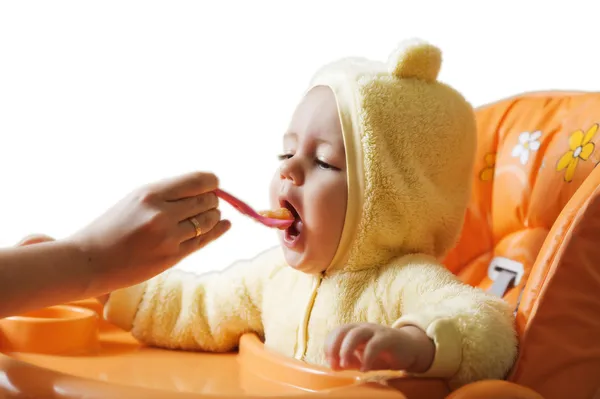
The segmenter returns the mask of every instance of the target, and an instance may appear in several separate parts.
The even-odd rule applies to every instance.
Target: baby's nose
[[[295,185],[301,185],[303,180],[302,173],[298,165],[295,164],[292,160],[288,160],[281,165],[280,170],[280,178],[283,180],[289,180]]]

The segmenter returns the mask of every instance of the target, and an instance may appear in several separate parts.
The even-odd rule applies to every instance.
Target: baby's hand
[[[365,372],[373,370],[400,370],[412,372],[426,372],[432,364],[435,353],[435,346],[433,342],[421,329],[411,326],[406,326],[399,328],[393,328],[377,324],[367,323],[355,323],[340,327],[330,333],[326,342],[326,356],[331,367],[335,370],[353,369]]]

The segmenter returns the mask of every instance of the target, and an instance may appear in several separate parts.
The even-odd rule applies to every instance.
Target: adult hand
[[[151,278],[176,264],[183,258],[218,238],[230,228],[230,222],[221,219],[217,197],[213,191],[218,188],[219,181],[212,173],[192,173],[145,186],[130,194],[89,225],[67,240],[81,249],[86,256],[94,277],[89,292],[108,292],[120,287],[133,285]]]

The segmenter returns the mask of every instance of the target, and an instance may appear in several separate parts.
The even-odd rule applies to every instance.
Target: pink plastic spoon
[[[215,190],[216,195],[227,202],[241,213],[252,218],[266,226],[276,228],[283,229],[288,228],[295,221],[291,220],[279,219],[266,217],[261,215],[250,207],[249,205],[220,189]]]

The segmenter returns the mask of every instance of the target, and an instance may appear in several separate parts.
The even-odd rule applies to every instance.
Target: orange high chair
[[[241,338],[238,354],[215,354],[172,351],[143,347],[128,334],[100,319],[101,305],[93,299],[40,310],[0,321],[0,389],[4,397],[63,398],[273,398],[308,397],[322,398],[425,399],[552,399],[600,397],[600,261],[600,168],[594,169],[600,161],[600,131],[600,93],[536,93],[505,100],[477,109],[479,140],[474,188],[461,239],[446,260],[447,267],[466,282],[503,297],[518,309],[516,313],[520,347],[519,356],[512,371],[504,381],[486,381],[470,384],[451,393],[443,380],[403,377],[391,379],[383,373],[334,372],[324,368],[311,366],[266,350],[255,335],[246,335]]]
[[[478,147],[473,193],[460,242],[447,257],[445,265],[465,282],[503,297],[516,308],[517,329],[520,339],[519,356],[507,381],[522,387],[529,387],[548,399],[600,398],[600,168],[596,168],[600,160],[600,93],[562,92],[525,94],[477,109]],[[466,394],[477,386],[493,389],[495,381],[466,387],[454,393],[453,398],[468,398]]]

